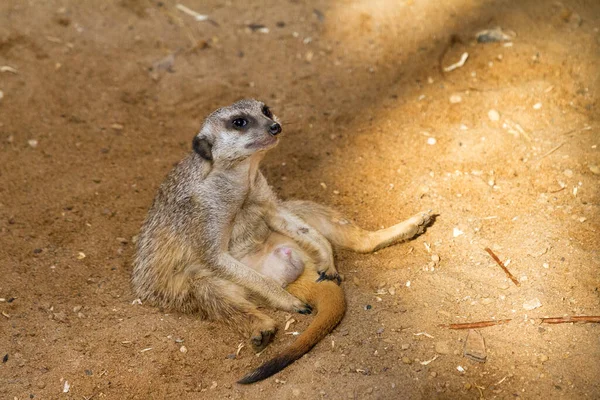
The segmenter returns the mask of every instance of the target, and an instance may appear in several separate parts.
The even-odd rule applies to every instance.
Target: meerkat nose
[[[271,135],[276,136],[277,134],[281,133],[282,129],[280,124],[278,123],[274,123],[269,127],[269,131]]]

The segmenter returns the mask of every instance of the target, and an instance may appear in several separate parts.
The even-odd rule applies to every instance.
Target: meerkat
[[[423,232],[432,220],[432,212],[422,212],[392,227],[373,232],[361,229],[333,209],[308,201],[279,201],[258,167],[266,152],[277,145],[282,127],[265,103],[250,99],[242,100],[213,112],[206,119],[192,143],[192,151],[174,167],[160,186],[140,232],[133,264],[132,287],[142,300],[164,308],[196,313],[205,319],[224,322],[249,337],[254,350],[260,352],[271,341],[277,329],[275,321],[258,308],[266,305],[282,310],[308,314],[315,308],[317,315],[305,332],[285,351],[241,379],[239,383],[251,383],[271,376],[306,353],[339,323],[345,313],[345,299],[334,263],[332,245],[365,253],[411,238]]]

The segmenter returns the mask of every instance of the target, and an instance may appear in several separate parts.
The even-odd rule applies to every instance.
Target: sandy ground
[[[0,397],[4,399],[214,399],[218,398],[441,399],[565,399],[600,398],[600,327],[596,324],[540,324],[543,316],[600,315],[599,193],[600,139],[600,1],[379,0],[187,1],[185,6],[210,16],[215,23],[198,21],[175,8],[175,1],[3,0],[0,4],[0,67],[0,107],[0,358]],[[366,256],[338,251],[337,262],[350,308],[340,326],[306,356],[274,378],[245,388],[234,381],[294,340],[282,332],[286,314],[273,312],[282,327],[275,341],[258,359],[247,346],[233,359],[242,338],[216,324],[138,304],[129,286],[134,239],[161,179],[188,150],[204,115],[243,96],[264,99],[283,121],[285,137],[265,161],[262,170],[282,198],[305,198],[334,206],[368,229],[379,229],[427,208],[439,213],[436,223],[420,238]],[[480,329],[488,351],[486,363],[473,362],[462,355],[468,331],[451,330],[438,325],[509,318],[508,324]],[[507,43],[476,43],[475,32],[497,26],[517,34]],[[521,282],[515,287],[483,248],[490,247]],[[296,316],[290,330],[304,330],[312,317]],[[466,52],[470,55],[462,68],[443,73]],[[251,23],[265,25],[269,33],[247,28]],[[537,298],[542,307],[523,308]]]

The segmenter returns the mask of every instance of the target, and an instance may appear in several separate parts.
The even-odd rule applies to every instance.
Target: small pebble
[[[188,351],[186,347],[182,345],[179,350],[182,353],[187,353],[187,351]]]
[[[38,141],[34,139],[30,139],[32,140],[28,140],[28,143],[31,148],[36,148],[38,145]]]
[[[567,169],[563,171],[563,174],[568,177],[572,177],[573,175],[573,171],[569,169]]]
[[[437,372],[433,371],[431,373],[430,371],[430,376],[434,378],[437,377]]]
[[[543,354],[541,354],[540,356],[539,354],[539,358],[538,356],[540,362],[543,363],[547,361],[548,361],[549,357],[547,355]]]
[[[533,105],[533,109],[538,110],[542,108],[542,103],[537,103]]]
[[[462,97],[460,95],[456,94],[452,95],[451,95],[449,99],[450,103],[455,104],[460,103],[462,101]]]
[[[430,136],[427,140],[427,144],[431,145],[435,145],[437,142],[437,140],[435,138],[431,137]]]
[[[402,350],[408,350],[410,348],[410,344],[406,343],[407,344],[402,344],[401,347]]]
[[[500,116],[497,110],[492,109],[488,111],[488,116],[491,121],[499,121],[500,117]]]
[[[413,361],[409,358],[405,356],[403,357],[402,358],[402,362],[405,364],[412,364]]]
[[[213,390],[217,388],[218,384],[216,381],[213,381],[210,387],[211,390]]]
[[[453,227],[453,237],[457,237],[462,235],[465,233],[459,229],[455,227],[454,229]]]
[[[539,299],[538,298],[534,298],[534,299],[524,302],[523,307],[526,310],[532,310],[541,307],[542,305]]]
[[[549,268],[549,264],[547,263],[543,263],[543,268],[548,269]]]
[[[82,307],[81,305],[78,305],[74,307],[73,310],[74,313],[79,313],[81,311]]]
[[[594,164],[593,164],[588,165],[588,166],[591,172],[595,174],[600,174],[600,167]]]
[[[465,383],[464,385],[464,389],[466,390],[470,390],[472,387],[473,386],[469,383]]]
[[[489,298],[485,298],[481,300],[481,304],[486,305],[491,304],[493,301],[493,299]]]
[[[440,259],[439,255],[436,254],[432,254],[431,259],[435,264],[439,263]]]

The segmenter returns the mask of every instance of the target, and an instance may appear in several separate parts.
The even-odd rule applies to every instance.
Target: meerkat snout
[[[278,123],[276,122],[270,126],[269,129],[269,133],[274,136],[278,135],[282,130],[281,125]]]

